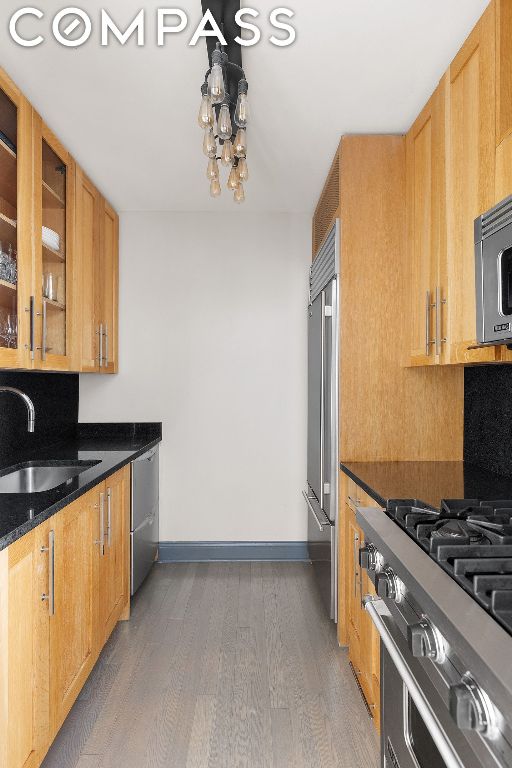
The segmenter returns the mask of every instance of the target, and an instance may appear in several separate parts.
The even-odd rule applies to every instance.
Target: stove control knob
[[[441,664],[446,660],[446,643],[442,635],[427,617],[423,616],[421,622],[407,626],[408,645],[414,657],[419,658],[428,658],[436,663]]]
[[[374,545],[370,543],[367,543],[359,549],[359,563],[362,568],[370,571],[374,571],[376,567],[378,551]]]
[[[460,729],[478,732],[490,739],[494,739],[499,735],[497,711],[487,695],[478,685],[470,673],[465,673],[459,684],[451,686],[449,694],[449,707],[452,717]]]
[[[402,601],[402,583],[390,567],[385,567],[384,569],[377,573],[375,583],[377,593],[379,597],[390,599],[398,603]]]

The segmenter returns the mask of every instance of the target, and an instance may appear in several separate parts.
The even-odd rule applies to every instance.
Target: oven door
[[[405,638],[396,625],[384,601],[367,597],[364,604],[381,638],[381,718],[382,768],[481,768],[482,764],[476,757],[463,733],[451,718],[448,708],[420,662],[412,656]]]

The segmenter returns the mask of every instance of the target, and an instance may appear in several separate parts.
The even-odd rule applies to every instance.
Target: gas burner
[[[394,501],[388,508],[389,514],[445,570],[512,634],[512,500],[483,501],[475,499],[448,499],[442,501],[439,510],[423,506],[416,500]]]
[[[433,555],[437,555],[438,548],[442,545],[447,544],[473,545],[487,542],[483,532],[476,527],[474,528],[468,524],[465,520],[457,519],[441,519],[434,527],[430,534],[430,550]]]

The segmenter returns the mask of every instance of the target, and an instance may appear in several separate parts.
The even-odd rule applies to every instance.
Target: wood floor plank
[[[334,624],[327,618],[314,584],[311,566],[301,563],[215,563],[158,565],[133,600],[132,621],[118,625],[43,764],[43,768],[251,768],[378,768],[379,744],[349,667],[346,651],[338,648]]]
[[[272,738],[273,760],[273,768],[303,768],[304,764],[302,760],[298,755],[292,729],[291,717],[289,709],[271,709]]]
[[[199,694],[196,699],[193,721],[187,756],[186,768],[208,768],[210,753],[210,739],[215,717],[216,698],[214,696]]]

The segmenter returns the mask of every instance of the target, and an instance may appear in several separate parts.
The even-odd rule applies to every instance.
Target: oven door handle
[[[418,710],[435,744],[448,768],[465,768],[460,760],[433,712],[432,708],[416,680],[406,660],[384,621],[382,616],[391,616],[384,600],[368,595],[363,599],[364,606],[377,630],[399,674]]]

